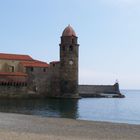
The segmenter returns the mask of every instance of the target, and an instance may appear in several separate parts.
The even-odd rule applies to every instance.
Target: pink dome
[[[76,36],[76,34],[73,28],[69,25],[64,29],[64,30],[62,34],[62,36]]]

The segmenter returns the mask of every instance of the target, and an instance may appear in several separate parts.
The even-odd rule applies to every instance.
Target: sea
[[[121,90],[121,93],[125,95],[125,98],[83,98],[78,100],[66,99],[1,99],[0,102],[0,112],[13,113],[23,114],[34,115],[44,117],[68,118],[82,120],[102,121],[107,122],[125,123],[132,124],[140,124],[140,90]]]

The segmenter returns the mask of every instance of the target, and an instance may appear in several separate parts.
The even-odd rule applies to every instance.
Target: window
[[[12,66],[12,72],[14,72],[14,66]]]
[[[32,67],[30,69],[32,73],[34,70],[34,68]]]
[[[46,68],[43,68],[43,72],[46,72]]]
[[[14,66],[9,66],[9,72],[14,72]]]
[[[73,51],[73,46],[70,46],[70,51]]]

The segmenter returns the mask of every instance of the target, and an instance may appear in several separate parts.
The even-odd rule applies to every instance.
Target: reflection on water
[[[28,114],[37,115],[45,117],[61,117],[77,119],[92,120],[101,121],[120,122],[125,123],[140,124],[140,91],[122,91],[123,94],[125,94],[126,98],[85,98],[79,100],[61,99],[46,99],[22,100],[0,100],[0,111],[3,112],[8,112],[17,113]]]
[[[44,116],[62,117],[69,118],[74,118],[74,119],[78,118],[77,107],[78,100],[71,100],[65,99],[61,100],[57,99],[36,99],[32,100],[30,99],[26,100],[16,99],[3,99],[1,100],[0,101],[0,112],[6,112],[15,113],[28,114]]]

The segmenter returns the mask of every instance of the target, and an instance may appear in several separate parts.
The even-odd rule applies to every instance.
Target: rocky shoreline
[[[0,91],[0,99],[32,99],[37,98],[35,99],[44,98],[63,98],[61,97],[54,96],[56,97],[52,96],[47,96],[44,94],[42,94],[34,92],[29,91],[21,93],[17,91],[18,92],[9,93],[11,92],[4,92],[4,93]],[[79,98],[125,98],[125,94],[124,96],[123,94],[119,92],[107,93],[103,93],[105,92],[101,93],[100,92],[98,93],[91,93],[85,92],[87,93],[81,93],[80,91],[79,96],[76,97]],[[66,98],[70,98],[68,97],[66,95]],[[63,99],[64,98],[65,98],[64,96]]]
[[[125,95],[118,93],[120,94],[108,94],[102,93],[104,94],[97,93],[99,94],[81,94],[79,95],[83,98],[125,98]]]

